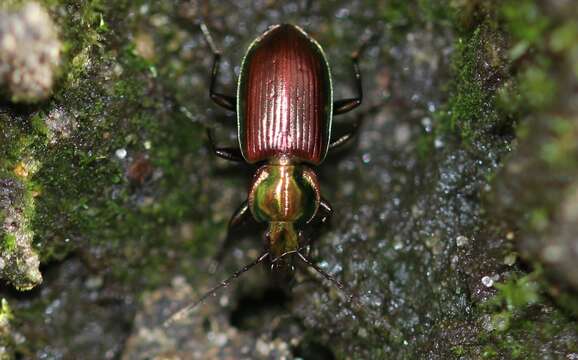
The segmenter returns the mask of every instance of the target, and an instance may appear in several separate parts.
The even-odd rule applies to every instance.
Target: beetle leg
[[[239,226],[243,225],[244,223],[250,219],[251,214],[249,210],[248,201],[246,200],[240,205],[232,216],[230,220],[228,225],[229,231],[238,227]]]
[[[206,40],[210,47],[214,57],[212,69],[211,73],[210,90],[210,98],[218,105],[224,108],[233,112],[236,112],[236,97],[227,95],[216,92],[216,88],[217,80],[219,72],[221,56],[220,52],[216,46],[210,33],[208,28],[204,22],[200,26],[203,34]]]
[[[332,215],[333,211],[332,207],[326,199],[322,197],[316,214],[308,223],[310,226],[310,230],[306,232],[300,232],[299,235],[300,240],[299,241],[301,245],[306,245],[306,253],[308,257],[310,255],[313,243],[318,237],[320,231],[322,226],[329,220]]]
[[[332,215],[333,214],[333,210],[330,204],[325,198],[321,198],[317,214],[315,216],[316,222],[320,225],[325,224]]]
[[[235,97],[216,92],[216,88],[217,80],[219,72],[219,68],[221,56],[218,52],[213,53],[214,58],[211,76],[210,89],[210,98],[218,105],[232,112],[236,112],[236,99]]]
[[[239,238],[232,236],[233,230],[244,224],[251,219],[251,212],[249,211],[248,202],[244,201],[236,210],[231,217],[229,222],[227,235],[225,240],[222,244],[214,259],[217,263],[221,263],[221,262],[234,242]]]
[[[357,119],[351,126],[351,127],[348,132],[336,139],[330,142],[329,146],[329,150],[332,150],[340,147],[344,145],[353,139],[356,135],[359,129],[361,121]]]
[[[243,162],[245,161],[239,148],[229,147],[217,147],[215,143],[213,135],[211,130],[207,128],[207,133],[211,150],[215,155],[226,160],[238,162]]]
[[[362,48],[352,54],[351,58],[353,63],[354,74],[357,92],[357,96],[353,98],[338,100],[333,103],[333,114],[337,115],[346,113],[358,107],[362,103],[363,97],[363,93],[361,75],[359,68],[358,60],[359,54],[362,50]]]

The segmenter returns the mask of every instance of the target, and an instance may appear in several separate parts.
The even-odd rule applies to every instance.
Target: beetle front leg
[[[244,201],[236,210],[230,218],[228,228],[227,235],[225,240],[222,244],[214,259],[218,263],[220,263],[231,247],[239,238],[232,236],[234,230],[237,229],[251,219],[251,213],[248,206],[248,201]]]
[[[215,155],[226,160],[237,162],[243,162],[245,161],[239,148],[229,147],[217,147],[215,143],[213,135],[211,130],[207,128],[207,133],[211,150]]]
[[[333,209],[329,203],[325,198],[321,198],[318,210],[314,217],[308,222],[310,229],[309,231],[301,231],[299,234],[299,241],[302,246],[306,245],[306,255],[309,256],[311,252],[313,241],[317,239],[323,225],[327,223],[331,217],[333,213]]]
[[[324,224],[329,220],[333,213],[333,211],[332,207],[328,201],[324,198],[321,198],[319,206],[317,213],[313,219],[310,221],[312,222],[314,226],[320,226]]]
[[[359,54],[362,51],[363,47],[359,50],[353,53],[351,57],[353,64],[354,74],[356,86],[357,96],[353,98],[338,100],[333,103],[333,114],[338,115],[346,113],[358,107],[362,103],[363,97],[363,93],[361,75],[359,68],[358,60]]]

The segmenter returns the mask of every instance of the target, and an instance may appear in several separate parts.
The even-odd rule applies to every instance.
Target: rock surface
[[[134,2],[54,0],[41,2],[58,28],[63,47],[60,75],[48,100],[19,105],[8,95],[0,101],[0,168],[1,276],[6,282],[1,289],[0,346],[6,346],[5,357],[124,359],[159,358],[192,359],[379,359],[578,358],[576,251],[577,98],[577,12],[571,1],[350,1],[316,2],[306,1]],[[371,38],[361,62],[365,94],[363,107],[336,120],[336,134],[357,116],[364,120],[357,142],[329,157],[318,170],[323,192],[336,210],[330,224],[318,235],[312,255],[319,265],[359,295],[360,306],[345,301],[344,295],[313,272],[299,271],[294,284],[279,287],[260,269],[251,271],[171,327],[162,327],[169,315],[257,256],[263,229],[252,225],[235,234],[240,240],[214,273],[211,260],[225,236],[228,217],[245,197],[252,168],[215,159],[205,145],[205,127],[216,127],[220,143],[234,142],[234,117],[209,102],[208,73],[213,59],[197,24],[203,18],[224,54],[222,91],[233,93],[241,57],[248,44],[270,24],[289,22],[301,25],[326,49],[333,73],[336,98],[352,95],[350,55],[364,39]],[[13,288],[35,288],[22,293]],[[16,9],[22,1],[10,1]]]
[[[33,2],[29,2],[19,12],[0,12],[0,84],[7,87],[13,101],[33,102],[47,98],[51,93],[55,71],[60,62],[61,44],[54,24],[44,8]]]

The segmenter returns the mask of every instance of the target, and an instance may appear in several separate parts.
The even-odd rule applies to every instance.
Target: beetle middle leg
[[[216,90],[217,81],[219,73],[220,64],[221,56],[221,52],[217,48],[207,27],[204,23],[201,23],[201,29],[204,35],[206,40],[210,47],[213,54],[213,64],[211,73],[210,88],[210,98],[218,105],[232,112],[236,112],[236,97],[219,93]]]
[[[241,150],[237,147],[217,147],[215,143],[213,135],[211,130],[207,128],[207,134],[211,151],[217,156],[226,160],[238,162],[243,162],[245,161],[242,155]]]

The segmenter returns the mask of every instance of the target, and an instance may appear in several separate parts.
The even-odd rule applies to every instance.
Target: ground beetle
[[[176,314],[183,315],[221,288],[226,286],[235,278],[257,264],[269,260],[272,270],[279,272],[290,272],[293,268],[293,259],[298,259],[313,268],[341,289],[343,285],[310,261],[301,251],[310,243],[303,238],[301,230],[306,226],[319,226],[331,215],[332,209],[328,201],[321,196],[319,183],[313,167],[319,165],[324,159],[328,151],[344,144],[355,135],[359,122],[352,123],[349,132],[335,139],[331,137],[333,116],[345,113],[359,106],[362,101],[362,85],[358,62],[359,51],[352,53],[357,97],[334,101],[331,74],[328,62],[322,47],[300,27],[289,24],[273,25],[251,43],[242,61],[236,96],[225,95],[216,91],[221,55],[214,44],[206,26],[202,23],[201,28],[213,52],[214,58],[211,77],[210,96],[213,101],[225,109],[236,113],[239,146],[233,148],[217,147],[209,130],[209,139],[213,152],[219,157],[233,161],[241,161],[259,165],[251,183],[248,198],[235,212],[229,223],[229,232],[252,216],[258,222],[268,223],[265,252],[255,260],[209,291],[196,302]]]

